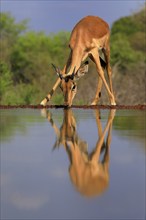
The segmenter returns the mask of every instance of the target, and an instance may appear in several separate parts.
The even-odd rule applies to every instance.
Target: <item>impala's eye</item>
[[[73,92],[75,90],[76,86],[74,83],[71,89]]]

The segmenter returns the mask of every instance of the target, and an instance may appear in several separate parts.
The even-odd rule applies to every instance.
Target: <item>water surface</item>
[[[136,110],[99,110],[82,110],[75,109],[65,110],[61,109],[48,111],[42,110],[22,109],[0,110],[1,122],[1,149],[0,153],[1,163],[1,219],[105,219],[145,219],[145,112]]]

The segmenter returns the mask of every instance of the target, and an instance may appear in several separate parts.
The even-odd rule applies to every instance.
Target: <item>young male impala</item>
[[[69,45],[71,51],[70,52],[67,62],[62,71],[57,67],[53,66],[59,78],[54,85],[52,89],[45,99],[42,100],[41,105],[45,106],[50,99],[56,89],[59,85],[62,90],[64,97],[64,105],[71,106],[74,98],[77,91],[77,86],[75,80],[78,79],[88,72],[88,62],[82,63],[88,56],[95,64],[97,71],[99,75],[98,80],[96,93],[94,98],[91,104],[96,105],[99,100],[101,93],[101,87],[103,82],[109,96],[110,104],[112,105],[116,105],[114,96],[113,92],[112,81],[111,75],[112,75],[110,64],[110,48],[109,44],[110,32],[108,24],[100,18],[95,16],[87,16],[79,21],[75,26],[71,34]],[[104,70],[102,69],[102,65],[104,62],[99,55],[99,51],[103,53],[105,58],[105,64],[108,76],[109,82],[109,86],[106,80],[104,74]]]
[[[115,110],[113,109],[109,112],[109,116],[106,125],[103,131],[100,118],[100,114],[99,110],[95,110],[95,115],[98,133],[98,139],[96,145],[94,149],[90,154],[88,151],[88,146],[87,142],[80,138],[77,131],[76,121],[74,117],[73,113],[71,109],[64,109],[64,116],[62,125],[59,129],[54,122],[51,114],[44,109],[46,117],[53,127],[57,137],[56,142],[53,148],[59,147],[63,145],[70,161],[69,172],[70,177],[73,184],[80,193],[85,196],[97,196],[102,193],[107,189],[109,182],[109,150],[111,141],[112,125],[115,113]],[[101,161],[101,153],[103,153],[103,158]],[[106,141],[104,141],[106,134],[107,133]]]

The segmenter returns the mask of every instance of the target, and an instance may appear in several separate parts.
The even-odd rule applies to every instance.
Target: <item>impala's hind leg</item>
[[[110,64],[110,51],[109,42],[108,41],[110,40],[108,40],[105,46],[106,47],[102,49],[104,50],[102,50],[104,54],[106,62],[106,66],[109,82],[110,90],[113,95],[114,95],[113,91],[112,80],[112,72]]]
[[[96,105],[98,103],[101,96],[101,91],[103,82],[102,81],[101,77],[99,76],[98,75],[98,79],[96,93],[95,97],[92,102],[91,105]],[[90,54],[89,58],[95,63],[95,61],[92,55]]]
[[[95,61],[97,71],[103,82],[107,91],[107,93],[108,93],[111,105],[116,105],[114,96],[109,87],[106,81],[104,74],[104,72],[101,66],[99,54],[97,50],[95,49],[92,50],[92,55]]]
[[[91,105],[96,105],[98,103],[101,96],[101,92],[102,84],[103,84],[102,80],[100,76],[98,76],[98,81],[97,86],[96,93],[95,97],[92,102]]]

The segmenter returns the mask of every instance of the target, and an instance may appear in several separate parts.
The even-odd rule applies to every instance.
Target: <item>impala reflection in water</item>
[[[115,110],[113,108],[109,113],[108,119],[103,131],[102,128],[99,110],[95,110],[95,116],[97,127],[98,133],[97,135],[98,139],[95,145],[94,149],[90,154],[88,151],[88,145],[86,141],[82,140],[78,134],[77,130],[77,126],[75,118],[71,109],[64,109],[64,116],[62,125],[59,129],[53,120],[51,113],[44,108],[42,113],[43,113],[51,124],[56,134],[57,138],[53,148],[54,149],[59,148],[62,144],[68,156],[70,164],[69,169],[69,173],[71,181],[75,187],[78,192],[85,196],[90,197],[97,196],[105,192],[108,187],[109,183],[109,159],[110,147],[112,131],[112,125],[115,114]]]

